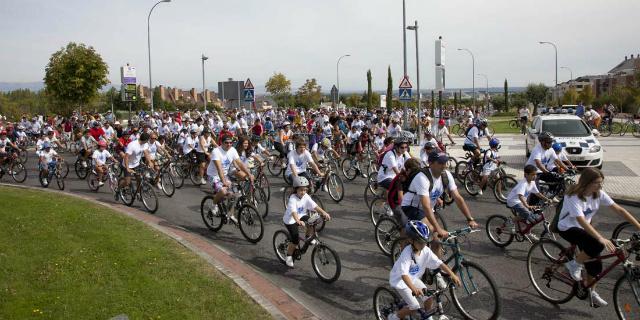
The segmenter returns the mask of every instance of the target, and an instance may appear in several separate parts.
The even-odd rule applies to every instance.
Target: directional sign
[[[255,97],[254,93],[254,89],[245,89],[244,92],[244,101],[247,102],[253,102]]]
[[[252,83],[249,78],[248,78],[245,83],[244,86],[245,91],[247,89],[254,89],[254,85]]]
[[[411,89],[412,87],[412,85],[409,80],[408,76],[405,76],[401,82],[399,86],[400,89]]]
[[[412,89],[410,88],[403,88],[399,90],[399,100],[402,101],[411,101],[412,99]]]

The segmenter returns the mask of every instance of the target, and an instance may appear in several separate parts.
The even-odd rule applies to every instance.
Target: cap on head
[[[442,152],[433,152],[429,154],[428,158],[428,162],[433,163],[433,162],[437,162],[442,164],[446,163],[449,159],[449,158],[446,153]]]

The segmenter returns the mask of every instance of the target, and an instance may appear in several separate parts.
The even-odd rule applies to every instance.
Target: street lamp
[[[488,78],[486,74],[477,74],[477,75],[485,78],[486,82],[486,110],[484,111],[488,111],[489,107],[489,91],[488,82]]]
[[[154,108],[153,94],[152,79],[151,62],[150,41],[150,17],[153,10],[158,4],[165,2],[171,2],[171,0],[162,0],[158,2],[151,8],[151,9],[148,16],[148,52],[149,74],[149,81],[150,101],[151,111],[153,114]]]
[[[204,62],[209,58],[205,56],[204,55],[203,53],[201,57],[202,63],[202,80],[203,92],[202,90],[204,105],[204,111],[206,111],[207,103],[207,99],[205,87],[205,77]]]
[[[421,106],[420,83],[419,60],[419,53],[418,30],[418,23],[416,20],[414,26],[409,26],[405,29],[415,31],[416,51],[416,70],[417,92],[417,114],[418,118],[417,135],[417,140],[420,144],[421,134],[420,116]]]
[[[570,85],[573,80],[573,73],[571,68],[565,66],[561,66],[560,69],[565,69],[569,70],[570,74]]]
[[[539,44],[548,44],[553,46],[554,47],[555,57],[555,81],[554,94],[556,97],[556,103],[558,103],[558,87],[557,89],[558,83],[558,72],[557,53],[557,47],[554,43],[545,41],[539,41]]]
[[[465,51],[469,53],[471,55],[472,59],[472,96],[473,106],[475,107],[476,100],[475,91],[475,60],[474,55],[471,50],[470,50],[466,48],[459,48],[456,50],[461,51]]]
[[[340,91],[339,76],[339,64],[342,58],[343,59],[345,57],[350,57],[350,54],[347,54],[342,56],[337,60],[336,67],[337,84],[337,88],[338,94],[337,93],[338,100],[338,105],[340,104],[340,100],[339,95]]]

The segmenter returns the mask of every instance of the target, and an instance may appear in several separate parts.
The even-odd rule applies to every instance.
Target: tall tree
[[[563,94],[563,95],[561,100],[562,104],[568,104],[570,105],[577,104],[578,100],[578,94],[575,88],[571,87]]]
[[[527,87],[525,94],[528,101],[534,105],[534,109],[533,114],[537,114],[538,105],[542,103],[548,96],[550,91],[548,87],[542,83],[536,84],[531,83]]]
[[[388,66],[388,81],[387,85],[386,102],[387,112],[391,112],[392,110],[393,96],[393,80],[392,78],[390,66]]]
[[[50,58],[49,62],[45,68],[45,75],[44,79],[46,92],[56,101],[56,105],[57,111],[64,114],[68,114],[75,108],[87,105],[99,96],[99,89],[109,83],[108,76],[108,67],[99,54],[90,46],[88,47],[84,44],[77,44],[71,41],[67,46],[52,54]]]
[[[322,98],[321,86],[317,84],[317,80],[314,78],[310,79],[307,79],[303,85],[299,88],[296,94],[296,99],[297,103],[307,108],[313,107],[317,105],[321,102]]]
[[[593,91],[591,85],[586,85],[579,94],[579,100],[585,105],[591,105],[593,102],[595,97],[594,96]]]
[[[509,108],[509,98],[508,83],[506,78],[505,77],[504,86],[504,112],[508,112]]]
[[[371,72],[369,69],[367,72],[367,110],[371,110],[373,107],[372,85],[372,77]]]
[[[290,99],[291,87],[291,81],[287,79],[285,75],[281,73],[274,73],[274,75],[269,78],[265,85],[265,90],[273,96],[274,100],[278,106],[285,106]]]

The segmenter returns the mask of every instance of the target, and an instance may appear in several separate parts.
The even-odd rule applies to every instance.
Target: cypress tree
[[[387,112],[391,112],[392,111],[393,93],[393,82],[390,67],[389,65],[388,70],[388,80],[387,91],[386,104]]]

